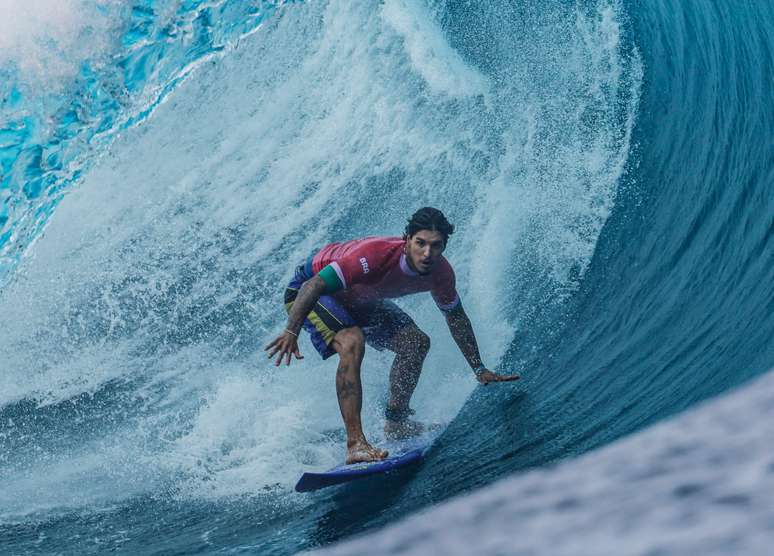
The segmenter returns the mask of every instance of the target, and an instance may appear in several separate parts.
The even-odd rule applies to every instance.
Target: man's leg
[[[375,448],[368,443],[363,433],[361,421],[362,391],[360,372],[365,348],[365,340],[360,327],[349,327],[337,332],[331,344],[339,355],[340,359],[336,377],[336,386],[338,399],[347,434],[347,463],[352,463],[379,460],[387,456],[387,452]]]
[[[387,418],[385,424],[385,433],[391,437],[411,436],[422,432],[422,426],[418,423],[408,420],[410,399],[417,385],[421,372],[424,360],[430,348],[430,338],[416,326],[412,325],[402,329],[394,335],[388,348],[396,354],[390,373],[390,398],[388,404]]]

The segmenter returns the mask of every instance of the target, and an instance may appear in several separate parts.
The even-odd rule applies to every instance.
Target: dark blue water
[[[137,121],[130,109],[95,111],[126,123],[103,144],[77,152],[84,175],[51,173],[52,202],[29,204],[22,161],[32,144],[10,154],[3,168],[4,230],[15,230],[24,210],[46,212],[39,228],[3,240],[9,279],[1,293],[0,366],[7,393],[0,400],[0,468],[4,472],[0,544],[9,553],[292,553],[352,536],[507,475],[585,453],[730,389],[774,366],[774,101],[774,8],[770,2],[673,4],[653,2],[512,5],[433,2],[427,10],[388,1],[383,7],[285,5],[241,44],[180,82],[175,70],[157,78],[167,100]],[[335,462],[341,443],[333,391],[325,392],[333,368],[313,362],[276,376],[255,358],[255,344],[280,326],[279,285],[295,256],[325,239],[391,231],[414,205],[441,204],[460,228],[449,251],[486,357],[501,370],[521,370],[524,379],[514,387],[474,389],[430,305],[411,305],[421,325],[433,333],[434,351],[414,402],[421,415],[451,421],[422,466],[398,475],[302,496],[291,491],[297,471]],[[369,353],[365,414],[375,435],[388,360]],[[58,103],[82,97],[81,78],[61,95]],[[124,44],[138,26],[136,10],[124,21]],[[121,67],[120,56],[111,58],[97,82]],[[164,58],[175,68],[185,67],[192,58]],[[161,19],[161,6],[146,2],[146,12]],[[221,20],[247,26],[243,13]],[[75,126],[75,137],[89,136],[91,126]]]

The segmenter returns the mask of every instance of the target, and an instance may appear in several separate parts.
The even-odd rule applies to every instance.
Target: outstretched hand
[[[484,370],[478,374],[476,378],[478,381],[484,385],[487,385],[492,382],[505,382],[514,381],[520,379],[520,375],[516,374],[508,375],[504,375],[495,373],[488,370]]]
[[[286,330],[264,348],[268,353],[268,358],[270,359],[277,355],[275,366],[279,366],[285,357],[286,365],[290,365],[291,359],[293,355],[298,359],[303,359],[297,343],[297,336]]]

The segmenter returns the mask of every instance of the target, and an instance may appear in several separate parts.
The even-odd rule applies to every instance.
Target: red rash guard
[[[449,262],[442,255],[429,275],[421,275],[412,270],[407,263],[404,248],[406,241],[397,237],[370,237],[361,239],[329,244],[324,247],[313,257],[312,269],[315,275],[328,265],[334,269],[344,289],[332,294],[341,302],[348,305],[360,304],[386,298],[395,298],[421,292],[429,291],[441,311],[450,311],[459,305],[460,299],[455,287],[455,274]]]

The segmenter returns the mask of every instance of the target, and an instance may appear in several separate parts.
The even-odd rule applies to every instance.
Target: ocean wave
[[[771,148],[772,106],[755,100],[766,97],[774,58],[766,33],[774,23],[769,5],[751,3],[742,8],[655,5],[647,12],[632,4],[601,0],[588,3],[532,4],[444,2],[325,3],[147,2],[96,4],[122,32],[96,47],[51,96],[30,97],[32,80],[13,67],[3,106],[2,245],[6,277],[0,290],[0,372],[9,386],[0,392],[1,543],[12,550],[94,552],[110,547],[141,554],[160,521],[177,531],[164,546],[173,551],[250,550],[281,555],[329,543],[501,478],[595,450],[752,378],[773,365]],[[331,465],[343,452],[332,377],[334,363],[317,361],[303,338],[305,360],[279,372],[261,357],[261,346],[282,324],[281,291],[295,264],[326,241],[376,234],[399,234],[409,213],[425,204],[440,206],[458,227],[447,250],[487,365],[524,374],[520,384],[478,389],[431,302],[416,297],[399,301],[434,341],[413,405],[420,420],[450,422],[423,466],[406,474],[301,498],[291,490],[298,473]],[[379,439],[390,357],[369,350],[364,374],[366,434]],[[64,37],[94,31],[99,15],[74,21]],[[83,16],[81,3],[62,5]]]

